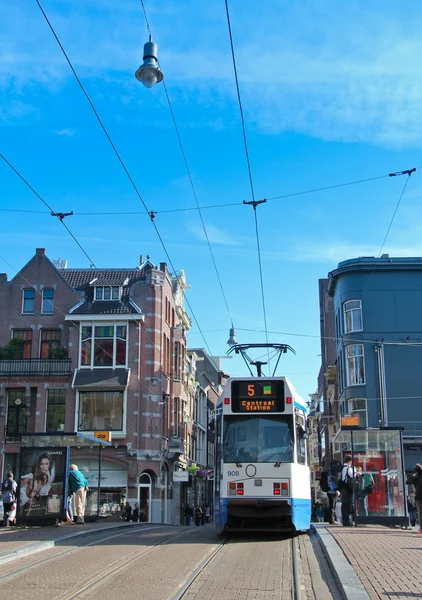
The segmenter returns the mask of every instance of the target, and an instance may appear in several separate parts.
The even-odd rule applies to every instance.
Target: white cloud
[[[214,244],[224,246],[233,246],[237,245],[237,241],[227,232],[216,226],[212,225],[206,223],[205,226],[208,239],[211,245]],[[205,233],[201,223],[195,224],[197,223],[188,222],[187,227],[191,234],[199,240],[202,241],[206,241]]]
[[[65,128],[60,130],[55,130],[52,132],[60,136],[73,137],[75,133],[75,131],[71,129]]]

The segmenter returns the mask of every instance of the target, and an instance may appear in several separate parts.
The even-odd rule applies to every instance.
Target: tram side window
[[[297,426],[296,431],[296,440],[297,456],[297,460],[299,464],[306,464],[306,444],[305,431],[302,426]]]

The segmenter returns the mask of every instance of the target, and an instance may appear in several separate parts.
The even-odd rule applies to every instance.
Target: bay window
[[[79,394],[79,413],[78,431],[123,431],[123,391],[81,391]]]
[[[365,383],[364,354],[363,344],[354,344],[346,346],[347,372],[347,386],[360,385]]]
[[[345,333],[350,333],[358,331],[362,331],[362,309],[361,300],[351,300],[344,302],[343,306],[344,314],[344,327]]]
[[[126,366],[127,333],[127,325],[107,325],[109,324],[95,325],[81,326],[81,367],[107,367]]]

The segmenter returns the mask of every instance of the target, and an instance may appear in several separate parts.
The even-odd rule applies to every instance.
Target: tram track
[[[79,547],[73,547],[59,552],[55,552],[52,556],[31,562],[30,564],[23,567],[20,567],[5,575],[0,576],[0,583],[3,583],[15,577],[25,574],[29,571],[56,561],[84,551],[94,546],[96,546],[113,539],[124,536],[131,535],[138,533],[142,534],[147,531],[156,531],[165,527],[156,526],[156,527],[143,528],[142,531],[136,530],[127,530],[94,540]],[[181,535],[181,533],[172,536],[156,544],[150,548],[146,548],[144,553],[147,553],[156,547]],[[72,538],[70,538],[67,542],[72,543]],[[138,551],[138,555],[143,554]],[[99,535],[104,532],[98,532]],[[91,535],[96,535],[96,532]],[[59,547],[56,546],[53,550]],[[30,557],[25,557],[25,560]]]
[[[171,600],[182,600],[192,596],[193,591],[192,589],[202,575],[203,576],[206,569],[228,543],[236,545],[236,540],[233,540],[229,537],[225,537],[221,542],[218,548],[215,549],[212,554],[204,559],[197,567],[183,586],[175,595],[171,597]],[[302,600],[301,584],[299,563],[300,559],[299,556],[300,552],[297,537],[293,537],[290,542],[290,559],[291,600]],[[289,540],[280,540],[281,544],[289,542]],[[285,569],[285,565],[282,565],[281,573]]]

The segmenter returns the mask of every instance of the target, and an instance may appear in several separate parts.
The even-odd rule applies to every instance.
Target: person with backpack
[[[418,518],[419,526],[418,532],[422,535],[422,464],[416,464],[411,475],[406,479],[406,484],[414,486],[415,490],[415,501],[418,514]]]
[[[344,463],[341,474],[341,484],[340,491],[341,489],[342,517],[342,527],[352,526],[350,518],[353,514],[354,507],[353,506],[353,487],[355,478],[352,466],[352,460],[351,456],[345,456]]]
[[[200,526],[201,524],[202,515],[202,511],[199,505],[197,505],[194,512],[195,520],[195,524],[196,526]]]
[[[3,482],[1,487],[4,513],[3,520],[4,518],[4,526],[8,527],[9,523],[9,516],[12,512],[13,506],[16,501],[17,484],[15,480],[12,472],[8,472],[7,477]]]

